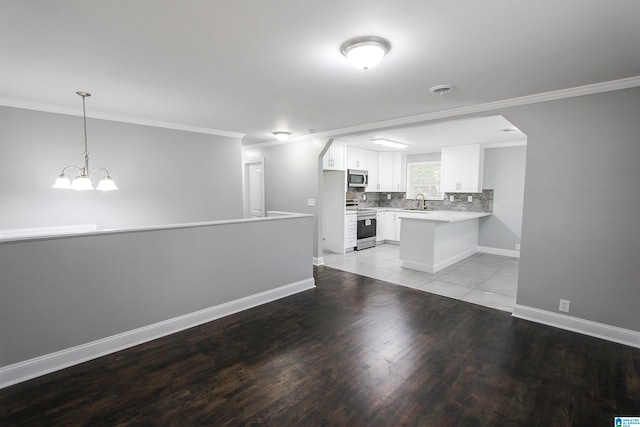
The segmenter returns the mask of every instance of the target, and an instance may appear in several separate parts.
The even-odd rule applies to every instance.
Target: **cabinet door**
[[[404,170],[403,165],[402,153],[398,152],[393,152],[392,183],[393,191],[399,192],[406,191],[406,182]]]
[[[349,169],[354,169],[367,170],[366,152],[367,150],[357,148],[353,147],[347,147],[347,164]]]
[[[378,226],[377,231],[377,241],[390,240],[395,240],[396,213],[392,212],[380,212],[377,217],[378,221],[377,222]]]
[[[393,191],[393,170],[394,158],[392,152],[379,152],[379,162],[378,177],[379,191],[385,192],[389,192]]]
[[[460,192],[461,178],[462,152],[458,147],[447,147],[442,149],[441,155],[442,171],[442,182],[441,184],[443,192]]]
[[[379,190],[378,175],[378,152],[366,150],[367,163],[368,177],[368,184],[365,191],[374,192]]]
[[[482,158],[481,153],[481,149],[479,145],[462,146],[462,152],[461,181],[461,192],[481,192],[482,183],[481,180],[481,164]]]
[[[334,142],[330,147],[325,154],[323,158],[323,169],[330,170],[345,170],[345,145],[342,143]]]
[[[479,144],[442,148],[442,192],[481,192],[482,188],[482,152]]]

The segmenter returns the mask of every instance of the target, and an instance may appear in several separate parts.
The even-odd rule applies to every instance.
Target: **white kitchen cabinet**
[[[396,212],[378,212],[377,217],[377,221],[376,240],[380,242],[383,241],[392,241],[396,240]]]
[[[477,193],[482,192],[482,147],[478,144],[442,148],[442,191],[450,193]]]
[[[345,144],[337,142],[333,142],[323,158],[323,169],[328,170],[345,170],[345,162],[346,148]]]
[[[347,212],[345,215],[345,224],[344,222],[345,232],[344,234],[345,238],[345,252],[349,252],[354,250],[357,245],[357,212]]]
[[[347,161],[348,169],[352,169],[367,170],[367,150],[353,147],[347,147]]]
[[[385,192],[401,192],[406,191],[406,181],[404,178],[404,165],[402,152],[379,152],[379,160],[378,179],[379,187],[378,191]]]
[[[393,160],[392,185],[393,191],[400,192],[406,191],[406,174],[405,172],[406,162],[403,161],[403,154],[399,152],[393,152]]]
[[[401,227],[402,220],[400,217],[400,215],[396,215],[395,227],[395,231],[394,240],[398,242],[400,241]]]
[[[379,153],[375,151],[366,150],[366,154],[368,175],[368,183],[365,191],[373,192],[378,191],[379,187],[378,179],[379,171],[378,163],[379,157]]]

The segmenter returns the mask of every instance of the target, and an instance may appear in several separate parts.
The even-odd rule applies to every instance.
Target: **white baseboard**
[[[513,311],[513,316],[517,318],[528,320],[547,325],[591,336],[622,344],[638,348],[640,348],[640,332],[591,321],[570,316],[529,307],[516,304]]]
[[[401,260],[402,262],[402,267],[409,269],[430,273],[436,273],[466,258],[472,255],[477,251],[473,250],[470,250],[455,255],[434,265],[424,263],[420,263],[412,261]]]
[[[325,264],[324,259],[324,257],[313,257],[313,265],[320,266]]]
[[[478,246],[477,251],[482,253],[486,253],[488,254],[505,256],[510,257],[515,257],[520,258],[520,251],[504,249],[489,247],[482,246]]]
[[[298,293],[315,287],[315,282],[312,277],[304,280],[201,310],[181,316],[98,340],[6,366],[0,368],[0,389],[59,370],[94,359],[199,325],[254,307]]]

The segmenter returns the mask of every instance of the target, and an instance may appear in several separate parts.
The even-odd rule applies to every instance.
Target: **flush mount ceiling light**
[[[388,138],[382,137],[376,137],[369,140],[372,142],[376,144],[392,148],[401,149],[408,147],[408,145]]]
[[[272,133],[277,140],[282,141],[286,141],[292,134],[291,132],[281,131],[277,131]]]
[[[84,153],[85,161],[84,167],[70,166],[66,166],[56,180],[52,188],[61,189],[90,190],[94,189],[91,179],[91,175],[95,172],[100,172],[105,176],[98,182],[97,190],[108,191],[119,190],[109,173],[105,168],[98,167],[91,169],[89,167],[89,156],[87,139],[85,98],[92,95],[86,92],[75,92],[82,97],[83,103],[84,135],[84,145],[85,149]],[[79,172],[77,176],[72,182],[67,178],[65,174],[68,169],[75,169]]]
[[[438,95],[444,95],[452,92],[453,90],[453,86],[448,84],[442,84],[444,85],[439,85],[431,87],[429,90],[432,93]]]
[[[378,64],[389,51],[391,47],[390,43],[386,40],[382,38],[374,36],[363,36],[351,39],[342,44],[340,50],[343,55],[349,59],[355,68],[366,70],[373,67]]]

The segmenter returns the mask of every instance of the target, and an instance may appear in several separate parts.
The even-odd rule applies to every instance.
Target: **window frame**
[[[432,165],[436,164],[440,166],[440,178],[439,189],[440,197],[429,197],[425,195],[425,200],[436,200],[443,201],[445,196],[442,190],[442,160],[433,160],[431,161],[427,161],[407,162],[406,175],[406,190],[405,199],[410,200],[416,200],[416,194],[409,195],[410,191],[413,186],[411,185],[410,178],[411,174],[410,169],[412,165]]]

